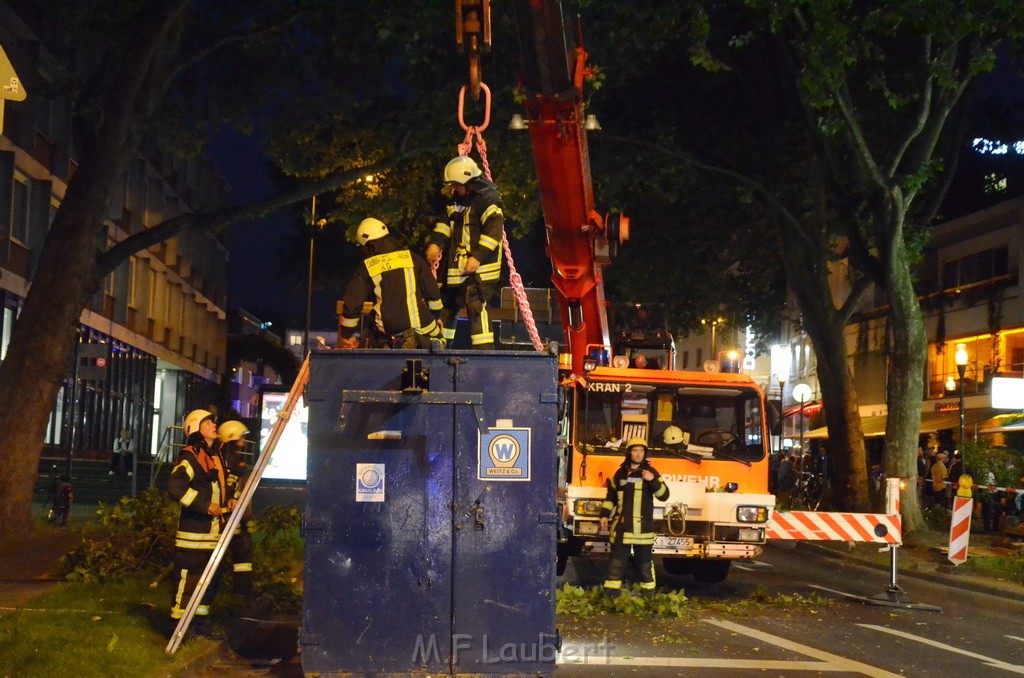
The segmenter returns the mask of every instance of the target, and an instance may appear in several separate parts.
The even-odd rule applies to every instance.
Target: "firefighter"
[[[455,335],[455,317],[464,310],[470,329],[472,347],[476,349],[494,349],[494,339],[486,306],[493,293],[501,273],[501,254],[504,222],[501,202],[496,186],[485,178],[475,160],[460,156],[449,161],[444,169],[445,194],[453,198],[453,204],[448,207],[448,221],[436,223],[425,252],[427,262],[432,262],[439,256],[441,249],[447,247],[446,256],[441,269],[443,312],[442,317],[446,339],[452,341]]]
[[[246,442],[244,438],[249,432],[246,426],[238,421],[232,420],[221,423],[218,429],[218,437],[220,441],[220,452],[226,471],[226,484],[229,510],[233,511],[240,497],[248,476],[249,466],[243,453]],[[232,589],[235,594],[249,596],[253,589],[252,559],[253,553],[253,543],[249,528],[249,520],[252,511],[247,507],[246,512],[235,531],[229,546],[232,560]]]
[[[609,538],[611,549],[607,575],[604,586],[607,592],[617,596],[622,586],[622,577],[631,548],[635,557],[640,576],[640,588],[646,591],[653,591],[655,587],[655,576],[652,549],[655,538],[653,515],[653,499],[666,500],[669,496],[669,488],[661,479],[660,475],[647,461],[647,441],[641,438],[633,438],[626,442],[625,459],[608,484],[608,493],[601,510],[600,527],[602,531],[610,531]]]
[[[206,410],[198,409],[189,413],[184,420],[185,445],[180,452],[168,480],[167,490],[169,495],[181,505],[175,542],[174,572],[176,581],[173,590],[171,617],[174,621],[180,619],[220,537],[227,505],[227,478],[222,460],[216,449],[217,429],[214,415]],[[196,622],[192,627],[199,635],[212,635],[213,631],[209,624],[210,603],[214,598],[219,577],[215,574],[196,612]]]
[[[442,306],[440,291],[428,265],[419,254],[400,248],[390,235],[387,226],[377,218],[366,218],[357,227],[356,240],[365,253],[364,265],[355,272],[345,290],[339,344],[342,348],[354,348],[359,345],[355,335],[358,329],[363,303],[369,301],[374,301],[376,335],[371,344],[379,348],[392,347],[396,339],[400,340],[402,348],[430,348],[433,339],[444,343],[444,333],[439,322]]]

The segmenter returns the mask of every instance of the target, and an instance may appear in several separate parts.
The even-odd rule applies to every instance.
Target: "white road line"
[[[1004,637],[1011,639],[1020,641],[1024,642],[1024,638],[1016,636],[1011,635],[1007,635]]]
[[[724,620],[704,619],[705,622],[733,632],[748,636],[764,642],[814,658],[835,667],[830,670],[854,672],[873,677],[882,678],[896,678],[900,675],[880,668],[827,652],[783,638]]]
[[[825,662],[805,661],[729,659],[723,658],[687,658],[665,657],[614,656],[588,655],[567,659],[559,658],[556,663],[561,666],[600,666],[664,667],[681,668],[713,668],[763,670],[832,672],[846,671],[848,669]]]
[[[933,640],[905,632],[881,626],[870,624],[856,624],[861,627],[886,633],[934,647],[980,660],[993,667],[1009,671],[1013,673],[1024,674],[1024,666],[1011,664],[983,655],[947,645],[946,643]]]

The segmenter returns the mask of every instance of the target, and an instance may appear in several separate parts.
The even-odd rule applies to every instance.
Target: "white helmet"
[[[215,415],[210,411],[202,409],[196,409],[191,412],[185,417],[183,426],[186,439],[199,429],[202,422],[207,418],[214,419]]]
[[[663,443],[670,445],[675,445],[684,441],[684,433],[678,426],[672,425],[663,430]]]
[[[218,436],[221,442],[225,443],[242,439],[249,431],[243,423],[235,420],[223,422],[218,428]]]
[[[359,225],[356,232],[356,241],[358,245],[362,246],[370,241],[380,239],[389,235],[389,231],[386,225],[381,221],[375,218],[365,218]]]
[[[445,182],[451,182],[465,185],[471,179],[478,177],[482,174],[481,169],[473,159],[467,156],[459,156],[449,161],[444,170],[444,178]]]

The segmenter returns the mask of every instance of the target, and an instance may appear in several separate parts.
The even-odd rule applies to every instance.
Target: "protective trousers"
[[[608,590],[621,590],[623,575],[631,548],[635,557],[635,561],[639,574],[639,584],[641,589],[648,590],[654,590],[656,585],[652,551],[652,545],[624,544],[616,540],[611,544],[610,557],[604,588]]]
[[[234,535],[230,544],[230,550],[232,561],[232,593],[243,595],[250,595],[253,590],[253,570],[252,566],[253,548],[253,541],[247,526],[244,521]]]
[[[473,349],[494,349],[494,338],[487,309],[487,303],[493,293],[494,283],[483,283],[475,274],[470,276],[458,287],[444,287],[441,292],[444,309],[442,313],[442,322],[444,326],[444,335],[449,344],[455,339],[455,319],[460,310],[464,310],[469,326]]]
[[[177,580],[172,592],[171,619],[178,619],[182,617],[203,572],[212,554],[212,550],[186,549],[179,548],[175,551],[174,564],[174,570]],[[215,597],[220,577],[219,570],[213,577],[203,596],[201,602],[196,611],[197,616],[209,616],[210,606]]]

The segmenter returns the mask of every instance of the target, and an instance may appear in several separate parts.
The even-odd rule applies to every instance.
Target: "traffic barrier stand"
[[[781,540],[836,541],[880,543],[890,552],[890,583],[881,595],[870,597],[861,596],[822,587],[816,587],[869,604],[932,611],[941,611],[941,607],[915,602],[907,599],[903,590],[897,583],[898,550],[902,542],[902,524],[899,498],[901,482],[900,478],[887,478],[886,483],[886,514],[796,511],[774,513],[766,528],[766,538]]]
[[[971,477],[965,474],[959,478],[957,496],[953,498],[953,504],[950,527],[948,554],[948,560],[957,566],[966,562],[969,543],[971,519],[973,511],[972,484]]]

